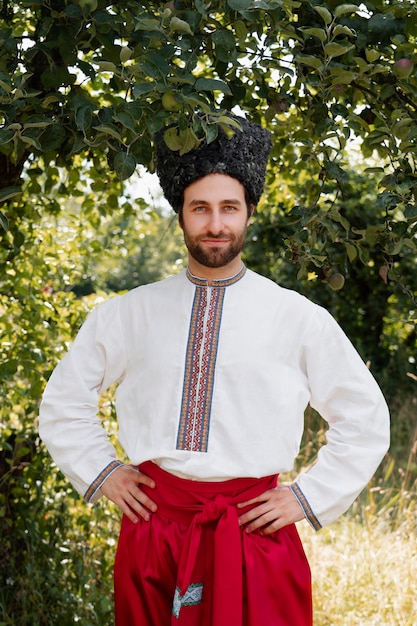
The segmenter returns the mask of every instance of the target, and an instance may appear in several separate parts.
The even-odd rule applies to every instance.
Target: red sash
[[[116,626],[270,626],[311,626],[311,602],[310,571],[295,526],[291,525],[266,538],[255,532],[247,535],[238,525],[237,503],[251,499],[276,486],[278,476],[269,476],[261,479],[243,478],[220,482],[202,482],[179,478],[166,472],[153,463],[147,462],[140,466],[141,471],[154,479],[156,486],[155,490],[143,488],[158,505],[158,512],[153,514],[150,522],[141,521],[135,525],[124,517],[115,567]]]

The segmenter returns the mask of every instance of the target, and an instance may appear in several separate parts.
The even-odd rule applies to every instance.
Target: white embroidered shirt
[[[117,381],[116,406],[121,444],[133,465],[151,459],[169,472],[198,480],[225,480],[238,477],[259,477],[292,470],[303,432],[304,413],[308,402],[328,423],[327,444],[321,448],[316,464],[298,477],[292,488],[314,529],[331,522],[346,510],[369,481],[387,449],[389,438],[389,418],[386,403],[376,382],[345,334],[327,311],[293,291],[281,287],[244,267],[236,276],[210,285],[186,271],[157,283],[142,286],[102,303],[89,315],[69,351],[56,368],[47,385],[40,410],[40,434],[57,464],[80,493],[92,503],[100,497],[100,485],[120,463],[97,414],[98,395]]]

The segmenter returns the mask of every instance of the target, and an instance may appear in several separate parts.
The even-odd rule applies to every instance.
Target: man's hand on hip
[[[157,505],[152,499],[148,497],[140,487],[142,484],[153,489],[156,483],[149,477],[141,472],[135,467],[131,465],[122,465],[111,473],[101,486],[101,492],[118,506],[125,515],[135,524],[138,520],[138,516],[142,517],[144,520],[149,521],[151,513],[157,511]]]
[[[298,501],[290,489],[288,485],[278,485],[276,488],[269,490],[255,498],[237,505],[237,508],[254,507],[244,513],[239,518],[239,522],[241,526],[246,526],[245,530],[249,533],[259,529],[262,535],[269,535],[283,527],[301,520],[306,517]]]

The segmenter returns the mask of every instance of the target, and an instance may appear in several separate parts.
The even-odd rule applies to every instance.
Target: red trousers
[[[262,536],[258,532],[246,533],[238,524],[238,512],[236,504],[250,499],[277,485],[277,476],[272,476],[260,479],[243,478],[221,482],[201,482],[177,478],[147,461],[139,469],[153,478],[156,484],[155,489],[146,491],[159,506],[149,522],[141,520],[136,524],[123,517],[114,570],[116,626],[312,626],[312,610],[310,570],[295,525],[290,525],[268,536]]]

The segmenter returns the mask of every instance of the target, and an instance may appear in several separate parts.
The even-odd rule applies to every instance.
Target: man
[[[316,530],[344,513],[371,477],[388,447],[388,410],[378,386],[339,326],[327,312],[298,294],[248,270],[240,260],[247,226],[262,193],[271,142],[268,131],[241,118],[241,128],[230,139],[220,130],[216,140],[182,156],[170,151],[160,135],[156,143],[157,167],[163,192],[177,213],[189,255],[188,271],[154,284],[140,287],[100,305],[89,316],[63,361],[58,365],[47,386],[40,411],[40,432],[57,464],[90,503],[104,495],[117,504],[124,514],[115,565],[116,626],[309,626],[312,622],[310,571],[294,523],[305,517]],[[309,402],[328,422],[327,444],[319,452],[317,463],[290,485],[277,484],[277,474],[291,470],[302,438],[304,410]],[[119,461],[96,416],[98,394],[117,381],[118,435],[132,465]]]

